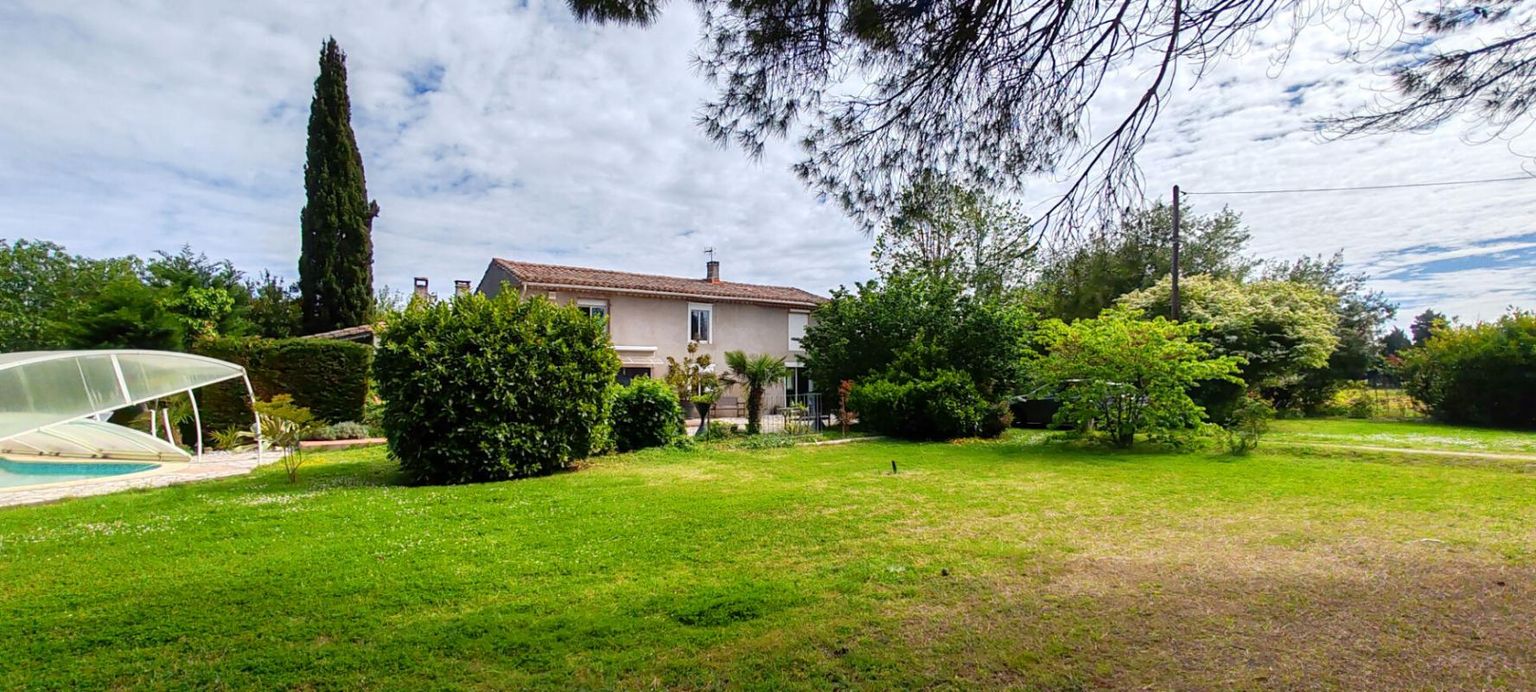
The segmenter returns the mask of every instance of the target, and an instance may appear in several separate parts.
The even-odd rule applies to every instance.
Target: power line
[[[1482,184],[1521,181],[1536,181],[1536,176],[1524,175],[1513,177],[1467,180],[1375,185],[1336,187],[1245,190],[1207,191],[1196,191],[1184,190],[1183,195],[1251,195],[1274,194],[1340,192],[1349,191],[1366,191]]]

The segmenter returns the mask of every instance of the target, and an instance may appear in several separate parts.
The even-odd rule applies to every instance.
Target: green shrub
[[[493,298],[471,293],[432,304],[419,303],[393,319],[381,336],[373,367],[378,389],[385,403],[383,422],[391,454],[399,461],[406,480],[418,483],[461,483],[499,480],[552,472],[590,454],[600,443],[601,426],[608,416],[609,393],[619,366],[603,321],[589,319],[573,306],[558,306],[541,296],[524,301],[508,290]]]
[[[729,439],[739,434],[740,430],[740,426],[734,424],[721,421],[710,421],[702,434],[695,437],[700,441],[719,441]]]
[[[1435,418],[1452,423],[1521,428],[1536,428],[1536,314],[1517,311],[1494,322],[1470,326],[1446,327],[1432,331],[1423,345],[1406,351],[1402,367],[1405,391],[1426,406]]]
[[[796,446],[792,436],[785,434],[760,434],[744,438],[740,444],[741,448],[750,450],[765,449],[787,448]]]
[[[365,404],[361,423],[380,436],[382,431],[382,424],[384,409],[383,402],[375,399],[369,401]]]
[[[613,441],[617,450],[622,452],[667,445],[682,434],[682,410],[676,392],[664,382],[646,377],[638,377],[625,386],[617,388],[613,401],[610,421]]]
[[[1340,415],[1358,419],[1372,419],[1378,417],[1381,407],[1366,382],[1349,382],[1342,386],[1335,392],[1326,405],[1319,408],[1320,412],[1329,415]]]
[[[983,396],[965,373],[951,370],[940,370],[928,379],[900,382],[878,379],[856,384],[849,395],[849,406],[859,413],[861,423],[870,429],[889,436],[920,440],[943,440],[963,437],[996,436],[1006,428],[1007,406],[992,402]]]
[[[1225,434],[1228,448],[1233,454],[1245,454],[1258,446],[1262,436],[1268,432],[1270,420],[1275,417],[1275,409],[1271,404],[1255,394],[1251,393],[1242,398],[1232,409],[1226,423],[1222,428]]]
[[[1088,434],[1102,431],[1115,446],[1131,447],[1138,432],[1158,435],[1199,426],[1206,412],[1191,399],[1189,392],[1199,382],[1213,380],[1241,381],[1235,376],[1241,359],[1234,356],[1213,357],[1210,344],[1194,340],[1203,328],[1198,322],[1174,323],[1160,317],[1149,321],[1124,308],[1113,308],[1092,319],[1081,319],[1069,324],[1056,320],[1046,322],[1040,332],[1047,355],[1033,362],[1033,375],[1039,390],[1054,393],[1063,404],[1055,416],[1055,424]]]
[[[318,427],[308,433],[305,439],[310,440],[328,441],[365,439],[372,436],[367,426],[353,421],[344,421],[344,422]]]
[[[283,394],[289,394],[297,405],[310,409],[318,419],[329,421],[355,421],[363,419],[373,349],[363,344],[321,339],[266,339],[254,338],[218,338],[199,341],[192,347],[195,353],[244,366],[258,398],[267,399]],[[249,426],[251,415],[244,384],[236,380],[200,390],[198,396],[204,428],[211,431],[236,426]]]
[[[291,484],[297,482],[299,469],[307,459],[300,442],[311,439],[316,430],[322,427],[309,409],[295,404],[291,396],[283,394],[266,401],[258,401],[253,404],[255,410],[262,442],[266,447],[282,452],[281,463]],[[230,428],[214,434],[220,448],[231,451],[244,451],[253,448],[257,444],[256,427],[242,430]]]
[[[248,443],[249,427],[230,426],[224,429],[213,431],[211,435],[211,445],[215,450],[230,451],[237,451]]]

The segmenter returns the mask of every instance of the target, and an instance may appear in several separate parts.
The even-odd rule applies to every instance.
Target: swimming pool
[[[143,472],[159,468],[157,463],[95,462],[76,463],[70,462],[29,462],[0,459],[0,489],[99,478]]]

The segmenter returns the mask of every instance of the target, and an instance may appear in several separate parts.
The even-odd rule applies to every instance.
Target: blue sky
[[[798,182],[789,170],[797,151],[781,142],[758,162],[705,140],[693,118],[711,89],[689,66],[698,26],[688,3],[670,5],[660,25],[645,30],[577,25],[560,2],[462,1],[315,3],[69,2],[0,2],[0,237],[44,237],[90,255],[143,254],[187,244],[246,269],[295,274],[306,120],[320,42],[333,33],[348,53],[354,117],[372,194],[384,209],[375,229],[377,280],[403,289],[419,274],[441,288],[460,278],[477,279],[492,256],[688,275],[701,273],[705,247],[717,248],[727,279],[792,284],[816,291],[867,277],[870,240]],[[1367,103],[1384,82],[1367,68],[1339,57],[1348,46],[1342,26],[1308,31],[1283,65],[1275,60],[1280,26],[1194,84],[1187,74],[1143,156],[1149,200],[1178,182],[1190,191],[1356,185],[1517,175],[1530,166],[1531,141],[1487,138],[1463,122],[1430,133],[1329,142],[1317,136],[1312,119]],[[1496,317],[1508,305],[1536,306],[1536,181],[1452,188],[1261,197],[1192,196],[1199,212],[1232,204],[1253,228],[1255,252],[1278,259],[1343,250],[1348,262],[1403,305],[1404,320],[1430,304],[1469,320]],[[1133,92],[1128,84],[1110,84],[1094,116],[1105,123]],[[1033,206],[1049,199],[1055,180],[1034,181],[1022,201]]]

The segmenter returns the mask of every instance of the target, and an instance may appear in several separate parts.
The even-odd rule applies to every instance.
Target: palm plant
[[[254,406],[260,425],[261,434],[259,441],[255,430],[243,430],[236,433],[241,439],[250,440],[249,444],[230,447],[234,450],[250,449],[264,443],[285,452],[281,459],[290,483],[297,483],[299,469],[307,459],[300,444],[324,423],[317,421],[309,409],[293,405],[291,395],[282,394],[263,402],[257,402]]]
[[[766,354],[748,355],[742,351],[738,350],[725,353],[726,363],[736,377],[747,389],[747,434],[757,434],[760,430],[760,419],[764,392],[769,385],[786,377],[789,372],[783,357],[776,357]]]

